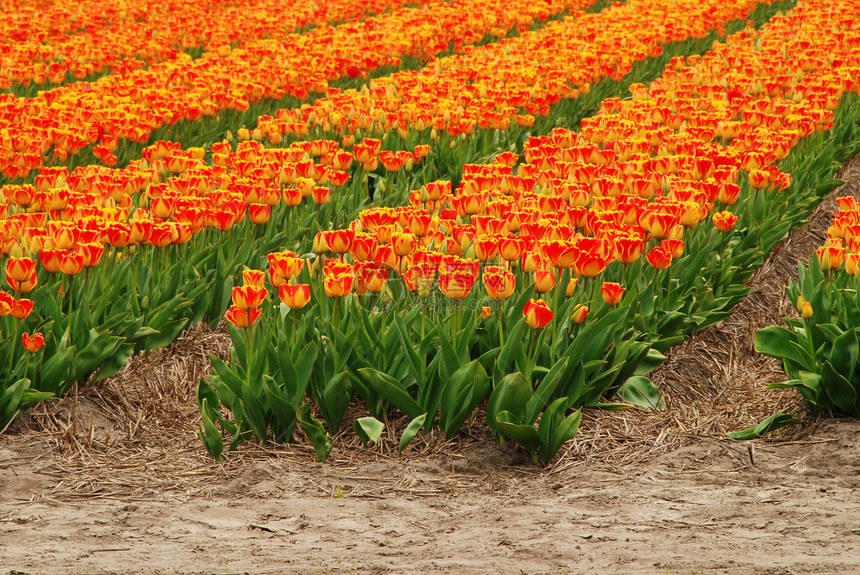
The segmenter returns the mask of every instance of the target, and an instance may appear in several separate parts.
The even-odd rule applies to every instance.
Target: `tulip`
[[[42,264],[42,266],[48,273],[60,273],[62,257],[65,252],[64,250],[42,248],[39,254],[39,258]]]
[[[267,291],[265,287],[250,285],[233,287],[232,294],[233,307],[247,310],[259,307],[265,299],[267,295]]]
[[[850,253],[846,255],[845,264],[845,271],[849,274],[853,276],[857,276],[860,269],[860,254],[854,253]]]
[[[579,283],[578,278],[571,278],[568,283],[566,290],[566,297],[571,297]]]
[[[682,240],[672,239],[666,239],[661,242],[660,247],[668,251],[671,255],[673,259],[681,257],[683,254],[685,246],[684,242]]]
[[[832,246],[822,246],[815,251],[820,264],[822,271],[829,271],[833,269],[838,269],[842,265],[845,255],[845,249]]]
[[[287,306],[292,309],[300,309],[306,306],[310,300],[311,296],[310,288],[308,284],[300,284],[292,285],[284,283],[280,285],[278,291],[281,301]]]
[[[523,314],[528,324],[533,328],[537,329],[545,327],[555,316],[548,306],[545,301],[532,299],[524,305]]]
[[[231,323],[240,328],[248,328],[256,322],[262,312],[260,308],[243,309],[233,305],[225,314],[225,318]]]
[[[574,264],[577,275],[588,278],[596,276],[604,270],[608,262],[600,254],[590,251],[581,251]]]
[[[515,278],[514,274],[508,271],[497,268],[487,267],[482,277],[483,283],[488,295],[493,299],[505,299],[511,296],[515,289]]]
[[[354,281],[354,274],[340,273],[335,275],[329,275],[327,274],[324,280],[324,288],[328,297],[343,297],[352,292]]]
[[[797,302],[797,308],[799,312],[804,319],[808,319],[812,318],[814,311],[810,302],[806,300],[800,295]]]
[[[491,310],[490,306],[482,306],[482,315],[483,319],[486,319],[491,314]]]
[[[588,307],[581,305],[577,305],[574,309],[571,318],[572,323],[581,324],[586,318],[587,314],[589,310]]]
[[[438,266],[430,263],[411,264],[402,277],[409,291],[419,292],[420,297],[428,297],[430,286],[434,282]]]
[[[472,288],[476,278],[476,274],[464,271],[454,271],[440,274],[439,283],[440,291],[448,297],[455,299],[463,299],[468,295]]]
[[[271,207],[266,204],[261,204],[255,203],[249,205],[249,218],[252,223],[259,225],[265,224],[269,220],[271,213]]]
[[[411,254],[417,246],[416,236],[408,232],[404,232],[398,233],[396,232],[392,234],[391,240],[391,244],[396,255],[401,257]]]
[[[243,281],[244,285],[247,286],[264,287],[265,283],[265,273],[261,270],[247,269],[242,271]]]
[[[381,292],[388,278],[388,270],[384,269],[374,262],[370,262],[368,266],[363,267],[356,271],[356,275],[359,280],[359,284],[368,291],[373,293],[377,293]]]
[[[36,268],[37,260],[29,258],[10,257],[6,264],[6,275],[8,280],[10,278],[18,282],[24,282],[29,280]]]
[[[625,265],[631,264],[640,258],[644,247],[644,243],[640,238],[632,237],[620,237],[615,240],[613,248],[615,259]]]
[[[556,279],[555,275],[552,271],[546,270],[536,270],[533,272],[535,287],[535,291],[538,293],[546,293],[553,289]]]
[[[82,270],[84,257],[80,254],[71,252],[65,252],[62,257],[60,271],[67,275],[76,275]]]
[[[731,230],[738,220],[738,216],[735,215],[728,211],[714,213],[712,218],[715,226],[717,229],[724,232]]]
[[[656,246],[647,253],[646,258],[650,265],[659,270],[669,267],[672,261],[672,254],[666,249],[660,246]]]
[[[625,289],[621,287],[618,283],[612,282],[604,282],[601,287],[601,298],[609,305],[615,305],[619,303],[624,295]]]
[[[23,347],[28,351],[34,353],[40,350],[45,344],[45,339],[43,333],[38,333],[31,337],[28,332],[23,332],[21,342]]]

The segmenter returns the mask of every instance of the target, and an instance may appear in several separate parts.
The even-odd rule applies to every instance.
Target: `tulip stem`
[[[502,306],[502,301],[497,299],[497,305],[498,327],[500,347],[504,347],[504,334],[502,322],[503,321]]]
[[[10,359],[9,372],[10,380],[13,373],[15,352],[16,350],[16,344],[19,337],[18,333],[20,328],[21,320],[17,318],[14,318],[15,320],[14,336],[10,343]]]

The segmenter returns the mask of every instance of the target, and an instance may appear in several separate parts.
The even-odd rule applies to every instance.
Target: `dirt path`
[[[487,463],[469,451],[456,462],[447,455],[422,463],[369,463],[340,478],[309,472],[279,479],[276,461],[254,465],[245,475],[208,497],[186,498],[170,493],[122,501],[90,499],[74,503],[53,502],[43,497],[53,478],[38,473],[39,464],[15,465],[17,453],[0,449],[0,572],[33,574],[316,573],[483,573],[770,574],[847,574],[860,569],[860,421],[825,422],[807,440],[777,444],[756,442],[752,464],[747,444],[712,439],[696,440],[626,476],[592,470],[559,478],[506,471],[501,460],[496,472],[462,472]],[[421,489],[374,497],[372,484],[392,472],[411,474],[453,473],[474,486],[449,493],[422,495]],[[510,451],[496,450],[498,457],[511,457]],[[359,487],[364,496],[348,495]]]

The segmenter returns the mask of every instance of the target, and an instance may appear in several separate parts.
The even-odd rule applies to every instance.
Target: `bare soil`
[[[860,163],[856,157],[839,176],[849,182],[821,205],[805,228],[792,233],[751,282],[752,292],[731,317],[676,348],[653,379],[666,392],[666,412],[586,413],[580,432],[549,469],[538,469],[516,445],[494,445],[479,414],[454,441],[434,433],[419,437],[401,458],[396,455],[397,432],[405,422],[393,421],[379,444],[364,452],[351,432],[337,435],[330,462],[319,465],[302,437],[289,446],[243,446],[218,463],[207,456],[196,436],[199,420],[194,398],[195,383],[209,370],[208,355],[225,356],[230,343],[224,332],[197,328],[168,349],[134,359],[118,376],[35,408],[0,437],[0,575],[10,574],[439,573],[472,574],[565,574],[569,573],[787,575],[860,574],[860,421],[814,419],[792,391],[764,389],[784,377],[778,363],[752,353],[754,331],[794,311],[781,293],[797,265],[822,241],[838,195],[860,195]],[[725,431],[748,427],[777,411],[792,411],[805,422],[750,443],[726,439]],[[362,415],[359,406],[348,417]]]
[[[305,471],[285,470],[275,459],[251,465],[230,483],[210,486],[212,495],[189,497],[171,493],[154,493],[147,497],[57,502],[44,495],[55,479],[38,471],[40,461],[5,448],[0,453],[0,562],[4,573],[170,574],[177,573],[483,573],[772,574],[847,574],[860,570],[860,424],[856,421],[828,421],[818,426],[806,440],[756,444],[752,456],[747,444],[704,438],[624,473],[588,470],[559,477],[523,465],[514,449],[482,445],[422,462],[367,462],[342,475],[310,462]],[[374,492],[374,486],[387,484],[391,474],[409,477],[414,488]],[[422,491],[422,484],[435,485],[440,475],[451,483],[450,489]]]

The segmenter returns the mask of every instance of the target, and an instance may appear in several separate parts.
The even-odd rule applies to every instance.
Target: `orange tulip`
[[[440,274],[439,281],[439,287],[443,294],[454,299],[463,299],[469,294],[474,284],[476,278],[475,274],[464,271],[454,271]]]
[[[63,254],[65,253],[65,250],[43,248],[39,254],[39,258],[42,264],[42,266],[48,273],[59,273]]]
[[[37,260],[29,258],[10,257],[6,264],[6,272],[7,280],[10,279],[19,282],[24,282],[29,280],[36,268]]]
[[[556,279],[555,275],[552,271],[546,270],[536,270],[533,272],[535,287],[535,291],[538,293],[547,293],[554,288]]]
[[[396,255],[401,256],[405,256],[411,254],[417,246],[416,236],[408,232],[404,232],[398,233],[396,232],[392,234],[391,240],[391,244]]]
[[[523,314],[528,324],[533,328],[537,329],[545,327],[555,316],[548,306],[545,301],[541,300],[530,299],[524,306]]]
[[[76,275],[82,270],[84,257],[80,254],[71,252],[65,252],[62,257],[60,271],[67,275]]]
[[[292,285],[284,283],[280,285],[278,291],[281,301],[291,309],[300,309],[306,306],[310,300],[311,296],[310,288],[308,284],[300,284]]]
[[[246,285],[233,287],[232,294],[233,307],[245,310],[259,307],[265,299],[267,295],[267,291],[265,287],[261,287],[253,285]]]
[[[264,287],[265,283],[265,273],[261,270],[247,269],[242,271],[243,280],[243,284],[247,286]]]
[[[640,238],[632,237],[620,237],[615,240],[613,248],[615,259],[625,265],[631,264],[640,258],[644,247],[644,243]]]
[[[725,211],[714,213],[712,218],[715,226],[717,229],[724,232],[730,230],[738,220],[738,217],[730,212]]]
[[[671,264],[672,258],[672,254],[664,248],[660,246],[656,246],[647,253],[646,258],[649,264],[658,269],[665,269]]]
[[[495,267],[487,267],[482,277],[483,283],[488,295],[493,299],[505,299],[511,296],[515,289],[516,280],[514,274],[508,271]]]
[[[822,271],[829,271],[833,269],[838,269],[842,265],[845,255],[845,249],[832,246],[822,246],[815,251],[820,264]]]
[[[574,264],[577,275],[588,278],[596,276],[604,270],[608,262],[600,254],[589,251],[581,251]]]
[[[612,282],[604,282],[601,287],[601,295],[603,300],[609,305],[615,305],[619,303],[624,295],[625,289],[621,287],[618,283]]]
[[[589,310],[588,307],[581,305],[577,305],[574,309],[571,318],[572,323],[581,324],[586,318],[587,314]]]
[[[23,347],[28,351],[34,353],[40,350],[45,344],[45,339],[43,333],[38,333],[31,337],[28,332],[23,332],[21,342]]]
[[[233,305],[225,314],[225,318],[231,323],[240,328],[248,328],[256,322],[262,312],[260,308],[243,309]]]
[[[249,218],[252,223],[259,225],[265,224],[269,219],[271,215],[271,207],[266,204],[261,204],[255,203],[249,205]]]
[[[343,297],[352,292],[354,281],[354,275],[352,274],[341,273],[334,275],[327,275],[324,280],[324,288],[328,297]]]

